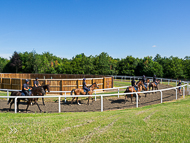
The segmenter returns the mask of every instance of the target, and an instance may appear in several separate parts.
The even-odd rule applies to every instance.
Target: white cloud
[[[154,45],[151,47],[156,47],[156,45]]]
[[[11,54],[0,54],[0,57],[8,59],[11,59],[9,58],[13,55]]]

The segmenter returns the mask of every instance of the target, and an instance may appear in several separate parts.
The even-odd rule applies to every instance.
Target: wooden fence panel
[[[89,86],[96,82],[98,84],[99,88],[100,89],[113,87],[113,79],[112,77],[108,77],[93,75],[79,75],[59,74],[56,75],[52,74],[24,74],[16,73],[10,74],[6,73],[4,74],[0,74],[1,75],[0,80],[0,88],[5,89],[12,89],[21,90],[22,88],[22,86],[27,78],[29,80],[29,84],[30,86],[34,86],[34,81],[37,76],[40,79],[38,80],[41,85],[48,84],[50,85],[50,90],[53,91],[71,91],[72,89],[81,88],[82,88],[83,79],[85,76],[87,86]],[[60,94],[62,93],[58,93],[56,94]],[[56,93],[51,93],[54,94]],[[66,93],[69,94],[71,93]],[[45,80],[44,78],[45,76]]]

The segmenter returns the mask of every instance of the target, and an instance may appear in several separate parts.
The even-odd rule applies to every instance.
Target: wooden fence
[[[73,90],[71,89],[82,88],[82,82],[84,77],[86,78],[86,82],[87,86],[89,86],[96,82],[98,85],[100,89],[111,88],[113,87],[113,77],[92,75],[76,75],[52,74],[0,74],[0,88],[3,89],[13,89],[20,90],[22,89],[22,85],[25,83],[25,79],[28,79],[29,81],[30,86],[34,86],[34,81],[37,76],[39,81],[39,82],[41,85],[48,84],[50,85],[50,90],[53,91],[69,91]],[[63,93],[56,93],[57,94],[65,94]],[[62,77],[67,77],[67,79],[65,78]],[[55,93],[51,93],[51,94],[55,94]],[[45,80],[44,78],[45,76]]]

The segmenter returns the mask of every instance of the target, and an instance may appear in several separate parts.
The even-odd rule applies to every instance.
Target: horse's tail
[[[74,89],[71,90],[71,96],[72,94],[72,93],[76,90]]]
[[[12,98],[9,98],[8,103],[7,101],[7,105],[11,102]],[[12,91],[10,96],[13,96],[13,92]]]
[[[127,88],[124,93],[125,93],[129,92],[129,88],[127,86]]]

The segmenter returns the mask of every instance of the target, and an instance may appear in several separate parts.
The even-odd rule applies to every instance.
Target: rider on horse
[[[153,80],[153,81],[157,86],[158,82],[156,76],[157,75],[154,75]]]
[[[142,79],[143,83],[147,89],[147,85],[145,75],[143,75]]]
[[[38,76],[34,82],[34,87],[36,87],[41,86],[38,80]]]
[[[88,90],[89,91],[91,90],[86,87],[86,82],[85,81],[86,79],[84,77],[83,82],[83,89],[86,90],[86,94],[88,94]]]
[[[31,96],[31,88],[29,88],[29,80],[27,78],[26,80],[22,87],[22,91],[25,95],[26,96]],[[27,102],[27,99],[26,100]]]
[[[136,84],[135,78],[133,78],[131,82],[131,85],[136,89],[134,90],[138,91],[138,86]]]

